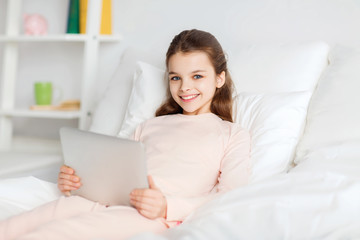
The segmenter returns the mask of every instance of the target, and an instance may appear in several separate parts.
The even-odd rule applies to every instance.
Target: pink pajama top
[[[224,121],[211,112],[197,115],[187,115],[179,114],[157,117],[146,121],[136,128],[134,139],[144,143],[147,156],[148,174],[152,176],[156,185],[163,193],[167,201],[167,222],[181,221],[200,205],[211,199],[220,192],[224,192],[247,184],[251,173],[250,154],[250,134],[238,124]]]

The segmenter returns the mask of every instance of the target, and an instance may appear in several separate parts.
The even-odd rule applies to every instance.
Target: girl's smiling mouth
[[[198,97],[200,94],[191,94],[193,95],[188,95],[178,96],[180,97],[182,101],[187,102],[191,101]]]

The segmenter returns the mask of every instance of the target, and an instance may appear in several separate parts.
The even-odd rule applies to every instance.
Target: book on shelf
[[[100,34],[112,34],[112,25],[111,0],[103,0],[102,2],[101,25],[100,30]]]
[[[100,34],[108,34],[108,35],[112,34],[112,4],[111,0],[102,0],[101,22],[100,25]],[[86,32],[87,12],[88,0],[80,0],[80,7],[79,12],[80,18],[79,16],[80,32],[81,34],[85,34]]]
[[[79,19],[80,27],[80,32],[81,34],[85,34],[86,32],[86,26],[87,10],[87,4],[88,0],[80,0],[80,21]]]
[[[67,33],[72,34],[78,34],[79,32],[79,0],[70,0],[69,5],[68,16],[67,29]]]

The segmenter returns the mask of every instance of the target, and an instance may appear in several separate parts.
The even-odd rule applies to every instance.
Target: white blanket
[[[300,171],[277,176],[270,179],[229,192],[215,199],[197,210],[180,226],[169,230],[161,235],[146,233],[133,237],[132,239],[241,239],[352,239],[359,239],[360,235],[360,178],[339,173],[326,171],[310,172]],[[0,180],[0,219],[31,209],[41,204],[58,198],[60,194],[55,184],[47,182],[31,177],[24,178]]]
[[[295,172],[284,175],[277,176],[269,180],[232,191],[214,200],[200,208],[185,221],[181,226],[168,230],[162,236],[147,233],[136,236],[131,239],[158,239],[252,239],[300,239],[360,239],[360,178],[348,177],[342,174],[327,172],[310,173],[304,172]]]
[[[61,194],[57,188],[56,184],[44,181],[30,176],[31,177],[14,178],[4,179],[0,180],[0,220],[4,219],[27,210],[30,210],[40,205],[53,200],[57,199]]]

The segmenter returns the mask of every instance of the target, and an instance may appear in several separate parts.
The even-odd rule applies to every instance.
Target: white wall
[[[166,45],[175,33],[187,28],[198,28],[210,31],[215,34],[226,48],[238,43],[252,43],[272,41],[279,42],[285,42],[303,40],[324,39],[332,43],[340,42],[352,45],[359,44],[360,34],[358,30],[360,25],[360,0],[354,0],[237,0],[212,1],[200,0],[155,0],[151,1],[145,0],[136,0],[134,1],[116,1],[115,6],[118,10],[119,18],[118,29],[134,43],[158,46]]]
[[[97,98],[99,98],[116,65],[123,48],[128,45],[134,45],[142,49],[152,52],[157,56],[163,56],[173,36],[184,29],[196,28],[209,31],[215,35],[222,44],[224,49],[229,52],[239,44],[247,44],[269,42],[289,42],[311,40],[324,40],[333,45],[339,43],[354,46],[360,46],[360,0],[219,0],[113,0],[113,32],[121,33],[124,37],[122,44],[114,44],[102,45],[100,57],[100,74],[98,87],[99,91]],[[28,106],[29,102],[33,101],[32,90],[32,83],[37,80],[50,80],[63,89],[65,98],[79,98],[80,82],[81,57],[82,50],[76,43],[66,44],[42,44],[26,43],[20,49],[20,66],[16,104],[20,106]],[[65,31],[68,0],[23,0],[24,6],[23,12],[30,13],[40,13],[48,19],[49,25],[49,33],[59,33]],[[62,125],[76,126],[76,121],[62,121],[27,119],[16,119],[15,132],[19,134],[34,134],[57,138],[57,130]],[[4,8],[6,4],[6,0],[0,0],[0,33],[4,33]],[[0,46],[0,54],[2,54],[2,46]]]

